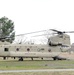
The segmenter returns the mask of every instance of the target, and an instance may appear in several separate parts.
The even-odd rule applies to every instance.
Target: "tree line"
[[[12,20],[4,16],[5,17],[1,17],[0,20],[0,41],[6,41],[12,43],[14,41],[15,37],[14,22]]]

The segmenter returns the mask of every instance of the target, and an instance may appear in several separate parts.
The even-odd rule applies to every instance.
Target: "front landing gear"
[[[6,57],[3,57],[3,60],[6,60]]]
[[[23,57],[21,57],[20,56],[19,61],[23,61]]]

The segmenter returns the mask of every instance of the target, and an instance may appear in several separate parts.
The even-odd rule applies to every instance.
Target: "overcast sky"
[[[19,34],[31,32],[37,31],[41,30],[54,29],[65,31],[74,31],[74,0],[0,0],[0,17],[6,16],[7,17],[13,21],[14,22],[16,35]],[[70,34],[71,38],[71,42],[74,42],[74,34]]]

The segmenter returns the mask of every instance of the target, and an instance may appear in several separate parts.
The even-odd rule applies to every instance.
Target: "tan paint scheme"
[[[13,44],[1,43],[0,41],[0,57],[5,57],[3,56],[10,57],[34,57],[32,58],[37,57],[35,58],[39,57],[37,58],[42,57],[48,57],[48,58],[52,57],[50,58],[58,56],[63,52],[67,51],[70,47],[70,37],[66,34],[61,35],[63,36],[59,35],[57,35],[53,36],[48,39],[48,44],[46,45],[34,45],[36,44],[32,45],[20,44]],[[59,45],[60,46],[56,45],[58,46],[50,46],[49,44],[50,40],[52,44],[56,44],[61,43],[63,45],[68,45],[69,47],[63,47]]]

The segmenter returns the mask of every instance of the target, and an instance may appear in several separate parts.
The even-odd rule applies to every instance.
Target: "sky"
[[[74,31],[74,0],[0,0],[0,17],[6,16],[7,17],[13,21],[14,22],[16,35],[26,33],[38,31],[51,29],[55,29],[63,31]],[[70,34],[69,34],[71,38],[71,43],[74,43],[74,33]]]

